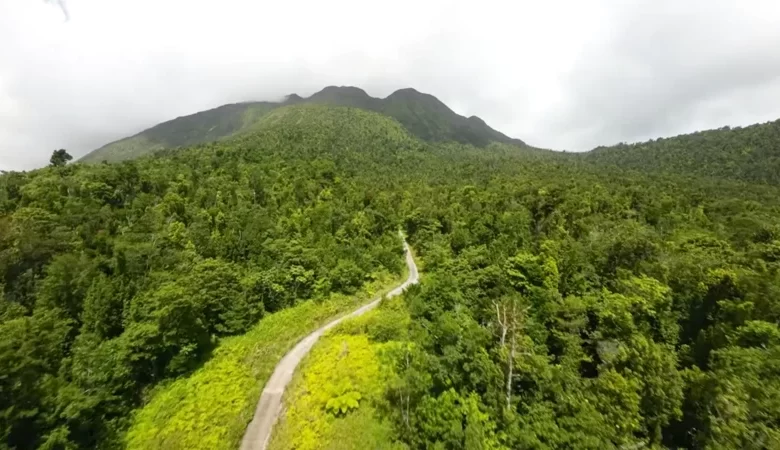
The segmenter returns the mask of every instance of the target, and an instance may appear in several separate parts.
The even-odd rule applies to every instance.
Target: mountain
[[[582,155],[584,159],[598,164],[645,172],[659,172],[729,179],[768,184],[780,185],[780,119],[776,121],[744,127],[726,127],[640,143],[630,144],[621,144],[609,147],[599,147]]]
[[[525,146],[523,141],[511,138],[493,129],[477,116],[467,118],[456,113],[435,97],[410,88],[398,90],[384,99],[370,97],[362,88],[329,86],[307,98],[303,98],[295,94],[288,95],[282,102],[250,102],[231,104],[164,122],[135,135],[108,144],[84,156],[81,160],[85,162],[116,161],[130,159],[167,148],[173,148],[218,140],[255,129],[260,119],[269,112],[279,107],[303,103],[353,107],[382,113],[395,119],[414,135],[426,141],[451,141],[483,147],[493,142]]]
[[[459,115],[434,96],[409,88],[397,90],[385,98],[374,98],[358,87],[342,86],[328,86],[307,98],[292,93],[279,102],[250,102],[231,104],[164,122],[135,135],[106,145],[82,157],[83,162],[118,161],[134,158],[168,148],[184,147],[223,139],[256,130],[269,124],[262,119],[269,113],[281,107],[303,104],[313,104],[351,107],[380,113],[396,120],[414,136],[429,142],[443,142],[450,141],[482,147],[496,142],[531,149],[523,141],[511,138],[492,128],[477,116],[466,117]],[[780,120],[773,122],[733,128],[727,127],[638,143],[599,147],[589,152],[561,157],[579,159],[591,164],[624,170],[717,178],[780,185]]]

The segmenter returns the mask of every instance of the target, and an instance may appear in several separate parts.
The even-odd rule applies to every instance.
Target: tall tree
[[[68,164],[66,163],[70,161],[74,158],[64,149],[54,150],[50,159],[50,165],[54,167],[59,167]]]

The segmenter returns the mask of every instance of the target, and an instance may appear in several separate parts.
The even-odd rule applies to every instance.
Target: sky
[[[46,165],[53,149],[64,148],[77,158],[106,143],[133,134],[162,121],[236,101],[275,100],[293,92],[305,97],[328,85],[355,85],[380,98],[406,86],[433,94],[463,116],[478,115],[494,128],[538,147],[581,152],[602,145],[638,141],[728,125],[739,126],[780,119],[780,3],[776,0],[572,0],[524,1],[395,0],[389,3],[363,0],[123,0],[0,0],[0,170],[26,170]]]

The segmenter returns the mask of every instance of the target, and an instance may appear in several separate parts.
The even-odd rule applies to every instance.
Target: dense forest
[[[537,162],[518,174],[474,164],[451,180],[468,180],[468,184],[441,180],[442,188],[416,187],[413,210],[403,219],[412,243],[422,257],[427,280],[406,298],[411,316],[410,345],[395,363],[403,381],[388,393],[400,437],[412,448],[777,448],[780,442],[777,425],[780,418],[780,332],[780,289],[777,191],[671,177],[638,177]]]
[[[622,144],[610,147],[599,147],[581,156],[600,165],[606,164],[639,171],[660,171],[682,175],[695,175],[705,177],[723,178],[775,185],[780,184],[780,120],[768,123],[734,128],[727,127],[668,138],[661,138],[642,143],[630,144]]]
[[[296,104],[265,113],[252,132],[231,139],[113,164],[54,163],[46,169],[0,176],[0,432],[7,448],[122,448],[135,414],[172,378],[184,379],[209,359],[226,336],[244,333],[280,311],[336,293],[351,294],[383,272],[399,274],[404,268],[397,230],[403,230],[419,259],[424,279],[383,319],[361,328],[378,344],[385,378],[368,393],[348,398],[350,407],[323,407],[322,414],[337,420],[355,419],[370,397],[374,413],[391,425],[381,436],[395,448],[475,449],[620,448],[779,448],[780,436],[780,191],[760,172],[728,172],[718,161],[741,163],[720,149],[760,148],[771,159],[778,144],[769,133],[716,132],[662,148],[683,161],[702,159],[696,171],[659,162],[649,151],[615,148],[584,158],[494,142],[485,146],[421,140],[393,118],[358,109]],[[334,366],[327,356],[344,354],[342,343],[330,340],[307,366],[359,374],[359,369]],[[365,360],[371,362],[368,340],[355,336],[343,339]]]

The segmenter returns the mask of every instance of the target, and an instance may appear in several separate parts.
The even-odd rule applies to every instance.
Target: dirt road
[[[246,431],[241,444],[241,450],[265,450],[274,425],[282,408],[282,398],[285,388],[291,380],[296,367],[317,341],[327,330],[337,325],[346,318],[358,316],[376,307],[382,298],[377,298],[356,310],[327,324],[304,338],[289,352],[280,361],[267,383],[259,401],[253,418]],[[388,293],[386,297],[392,297],[400,294],[410,285],[417,283],[419,277],[417,268],[406,241],[404,247],[409,275],[406,281]]]

